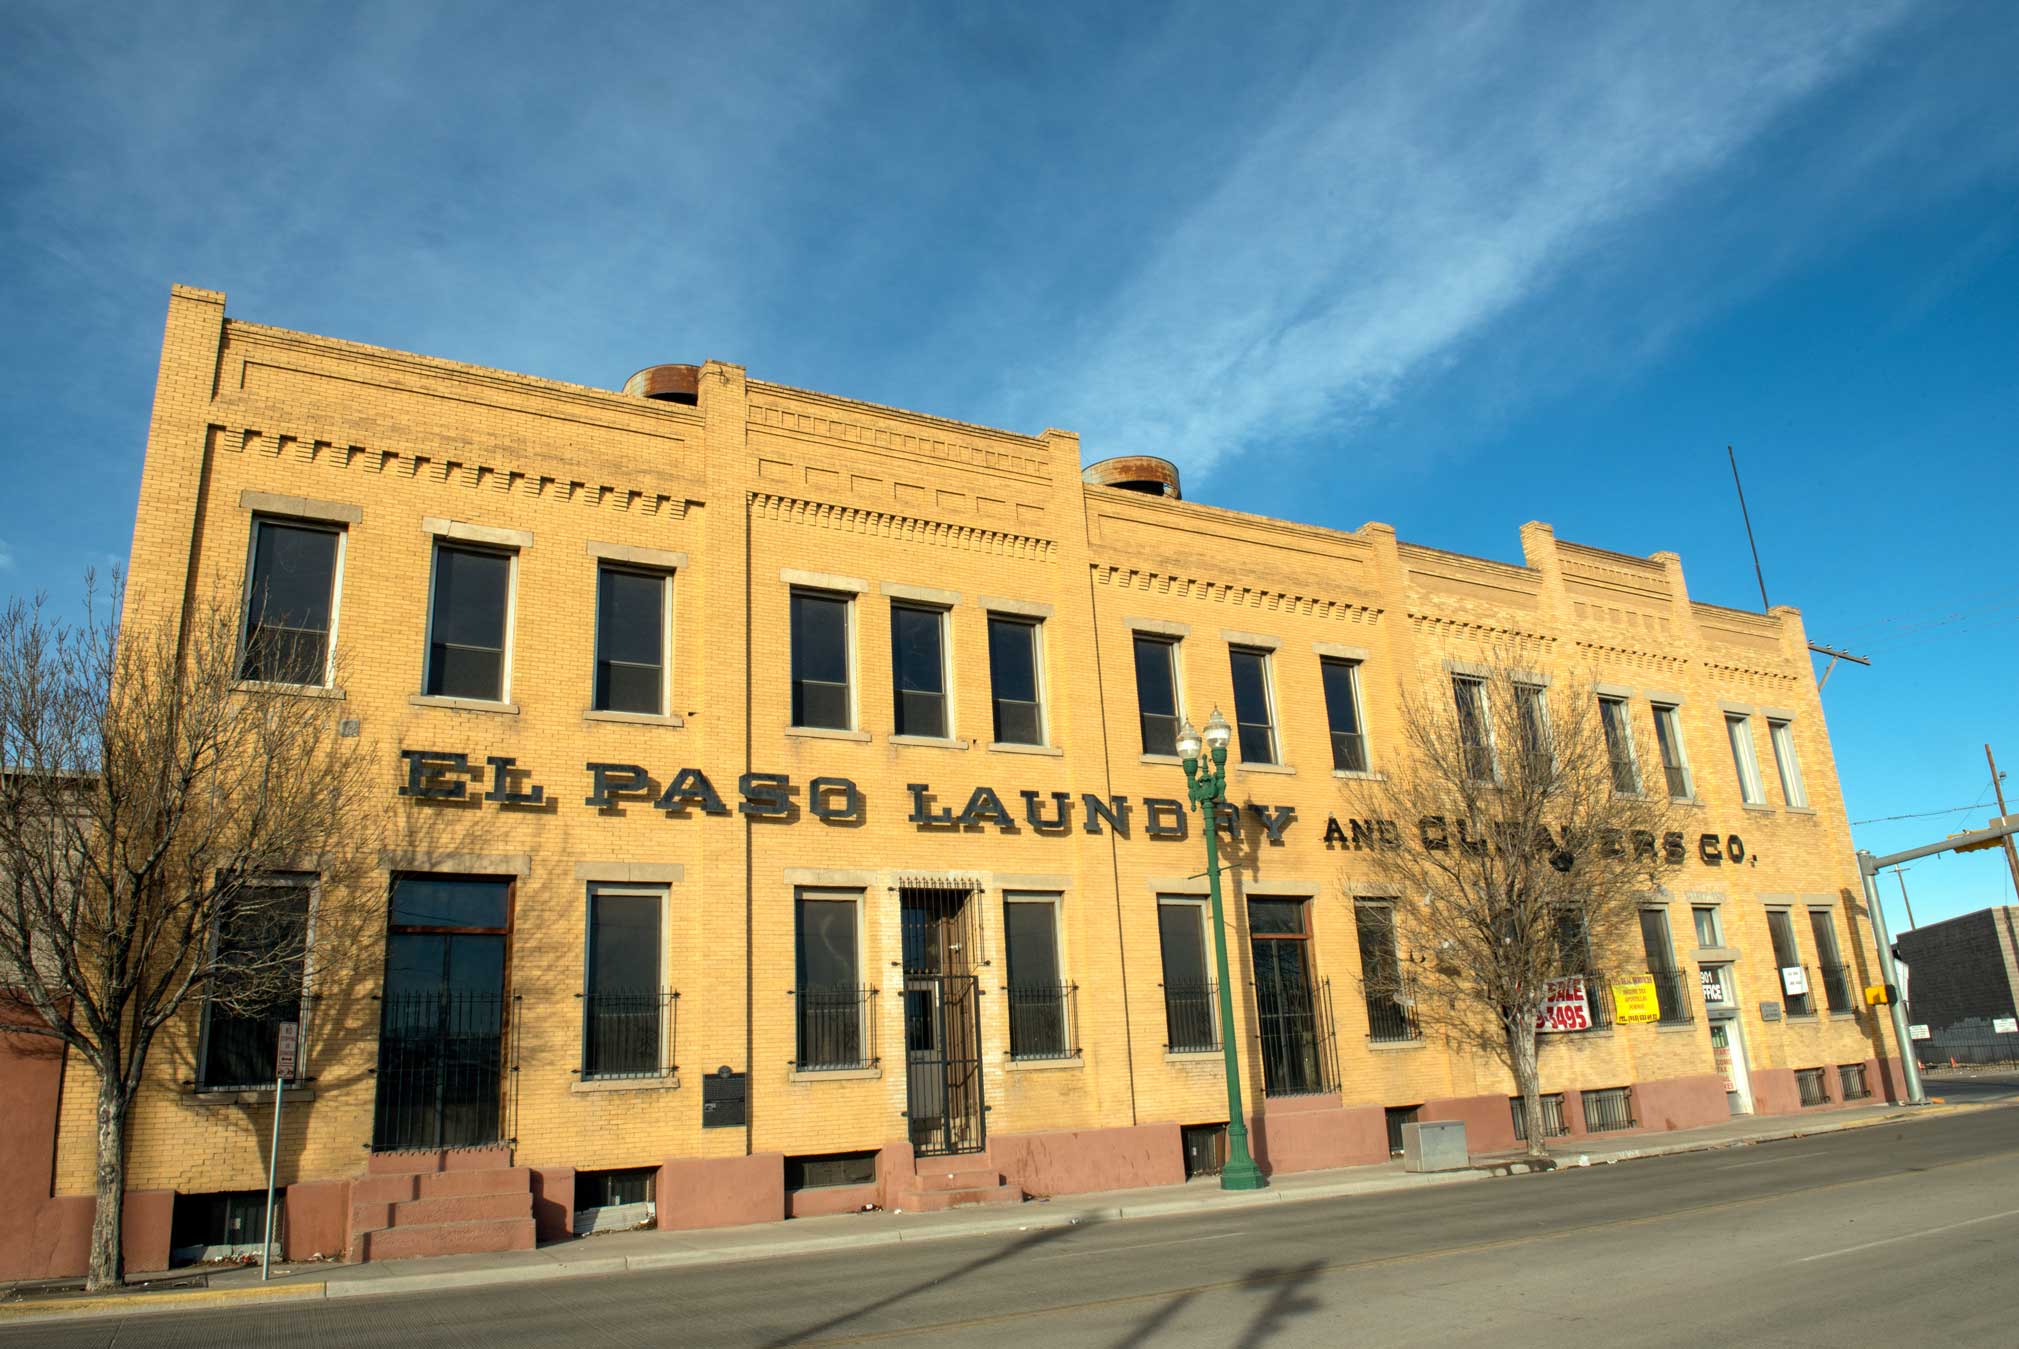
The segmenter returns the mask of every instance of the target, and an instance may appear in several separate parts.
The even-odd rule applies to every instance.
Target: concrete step
[[[523,1218],[444,1223],[384,1229],[363,1234],[360,1240],[362,1259],[373,1261],[457,1254],[472,1254],[535,1249],[535,1222],[530,1216]]]
[[[893,1206],[906,1212],[936,1212],[957,1208],[1019,1204],[1024,1200],[1020,1190],[1006,1183],[966,1189],[901,1191],[895,1197]]]
[[[510,1193],[530,1193],[530,1170],[523,1168],[453,1171],[419,1176],[416,1199],[426,1199]]]
[[[395,1229],[436,1224],[523,1218],[532,1216],[532,1197],[529,1191],[520,1191],[425,1198],[390,1205],[390,1222],[378,1225]]]
[[[419,1177],[414,1174],[369,1175],[352,1183],[351,1198],[354,1204],[387,1204],[417,1198]]]
[[[959,1157],[919,1159],[915,1166],[915,1179],[907,1188],[925,1191],[946,1191],[993,1187],[1002,1183],[1002,1175],[985,1156],[959,1156]]]
[[[509,1147],[494,1147],[436,1150],[418,1150],[374,1153],[368,1158],[366,1170],[370,1176],[434,1173],[467,1170],[489,1170],[510,1168],[512,1160]]]

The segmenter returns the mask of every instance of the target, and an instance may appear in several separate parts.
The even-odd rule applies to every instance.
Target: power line
[[[1980,808],[1984,803],[1980,801],[1967,806],[1940,810],[1851,821],[1852,826],[1878,823],[1929,818],[1960,813]]]

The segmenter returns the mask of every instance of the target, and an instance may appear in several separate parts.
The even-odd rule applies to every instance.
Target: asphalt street
[[[2019,1230],[2019,1108],[1994,1109],[1748,1147],[1435,1189],[724,1266],[218,1312],[161,1314],[0,1330],[0,1346],[428,1345],[610,1345],[995,1344],[1012,1339],[1044,1345],[1589,1345],[1911,1343],[2010,1345],[2019,1341],[2019,1282],[2011,1272]]]

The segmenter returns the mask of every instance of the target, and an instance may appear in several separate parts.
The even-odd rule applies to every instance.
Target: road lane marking
[[[1730,1164],[1712,1169],[1719,1171],[1774,1164],[1785,1160],[1778,1158],[1751,1161]]]
[[[2019,1208],[2003,1212],[1955,1222],[1913,1232],[1886,1237],[1852,1246],[1799,1258],[1791,1263],[1798,1264],[1811,1262],[1866,1250],[1889,1244],[1915,1239],[1987,1222],[2019,1216]]]
[[[1148,1249],[1228,1239],[1246,1234],[1244,1230],[1215,1233],[1200,1236],[1153,1242],[1109,1246],[1030,1257],[1030,1262],[1064,1259],[1082,1259],[1109,1253],[1131,1252]]]

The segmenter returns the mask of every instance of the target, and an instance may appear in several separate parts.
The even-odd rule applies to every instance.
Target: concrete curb
[[[1222,1210],[1432,1188],[1521,1174],[1518,1159],[1505,1159],[1458,1171],[1323,1182],[1237,1193],[1213,1190],[1121,1204],[1101,1203],[1097,1196],[1039,1202],[956,1221],[780,1240],[745,1248],[681,1249],[463,1270],[422,1272],[218,1289],[92,1297],[57,1305],[0,1305],[0,1325],[19,1325],[45,1320],[83,1319],[266,1303],[394,1295],[675,1268],[704,1267],[928,1241],[940,1241]],[[1527,1174],[1554,1174],[1630,1160],[1732,1149],[1823,1134],[1912,1122],[1992,1107],[1990,1102],[1901,1109],[1868,1119],[1844,1121],[1817,1120],[1744,1137],[1637,1147],[1594,1157],[1583,1166],[1559,1153],[1554,1172],[1531,1171]]]

